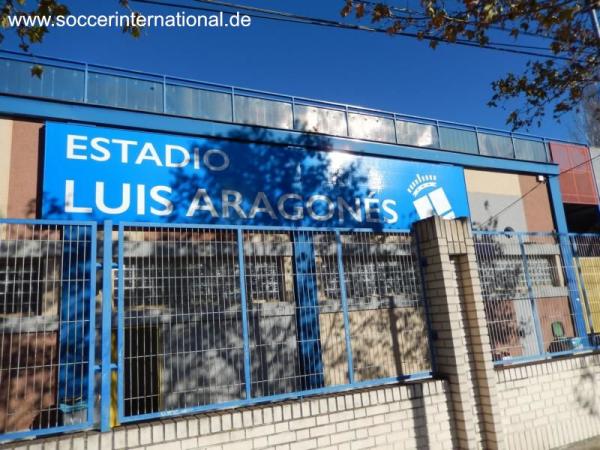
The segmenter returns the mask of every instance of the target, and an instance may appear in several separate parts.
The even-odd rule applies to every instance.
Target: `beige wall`
[[[6,218],[8,214],[9,179],[12,147],[12,136],[13,122],[10,120],[0,118],[0,218]]]
[[[39,163],[41,159],[41,135],[43,123],[20,120],[14,120],[6,118],[0,118],[0,217],[19,218],[34,218],[36,213],[38,188],[40,182],[39,169]]]
[[[355,378],[357,382],[383,378],[389,378],[431,370],[429,354],[427,328],[423,308],[403,307],[349,311],[350,334]],[[320,329],[325,380],[326,386],[347,383],[348,363],[345,348],[345,333],[342,313],[320,313]]]
[[[550,449],[588,438],[600,434],[600,392],[598,388],[600,381],[600,355],[590,355],[497,370],[497,385],[499,402],[507,448],[517,450]]]
[[[14,120],[13,124],[11,162],[9,186],[8,216],[12,218],[31,218],[35,217],[37,202],[38,185],[41,181],[38,172],[38,165],[41,151],[40,138],[42,123],[19,121]]]
[[[465,176],[472,223],[475,228],[502,231],[509,227],[516,231],[554,231],[554,225],[547,185],[537,180],[537,176],[465,169]]]

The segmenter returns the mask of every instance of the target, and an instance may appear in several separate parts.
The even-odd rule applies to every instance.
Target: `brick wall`
[[[600,355],[590,355],[496,370],[499,408],[502,417],[505,442],[507,448],[516,450],[549,449],[589,438],[600,434]]]
[[[454,449],[448,410],[448,385],[443,381],[433,380],[415,384],[381,387],[304,400],[174,419],[119,427],[108,433],[89,432],[62,436],[58,442],[56,438],[39,439],[29,443],[16,443],[11,446],[1,446],[2,449],[35,450],[55,450],[146,449],[150,450],[225,449],[264,449],[268,448],[292,450],[311,449],[356,449],[371,448],[420,449],[425,448]]]

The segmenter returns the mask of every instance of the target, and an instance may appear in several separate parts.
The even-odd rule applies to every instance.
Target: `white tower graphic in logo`
[[[434,215],[440,216],[446,219],[451,219],[455,218],[455,214],[443,188],[438,187],[436,175],[423,175],[417,174],[415,178],[408,187],[407,192],[412,195],[415,199],[413,203],[420,219],[424,219]]]

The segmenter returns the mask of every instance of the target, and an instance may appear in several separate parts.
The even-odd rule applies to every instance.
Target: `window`
[[[268,302],[289,301],[293,300],[286,297],[285,280],[285,275],[283,271],[283,262],[281,258],[273,257],[269,257],[259,262],[249,262],[246,267],[247,273],[248,296],[251,302],[257,303],[262,302]]]
[[[44,280],[41,279],[41,261],[36,258],[11,258],[0,262],[0,314],[13,314],[36,315],[41,314],[41,305]]]

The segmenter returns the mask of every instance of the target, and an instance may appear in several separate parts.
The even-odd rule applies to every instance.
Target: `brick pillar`
[[[498,407],[496,387],[496,376],[493,365],[472,235],[468,219],[445,220],[438,217],[432,217],[415,223],[413,231],[419,243],[426,295],[432,327],[435,375],[448,379],[450,387],[452,419],[454,423],[454,433],[455,447],[462,449],[499,449],[504,447],[501,428],[501,417],[496,411]]]

